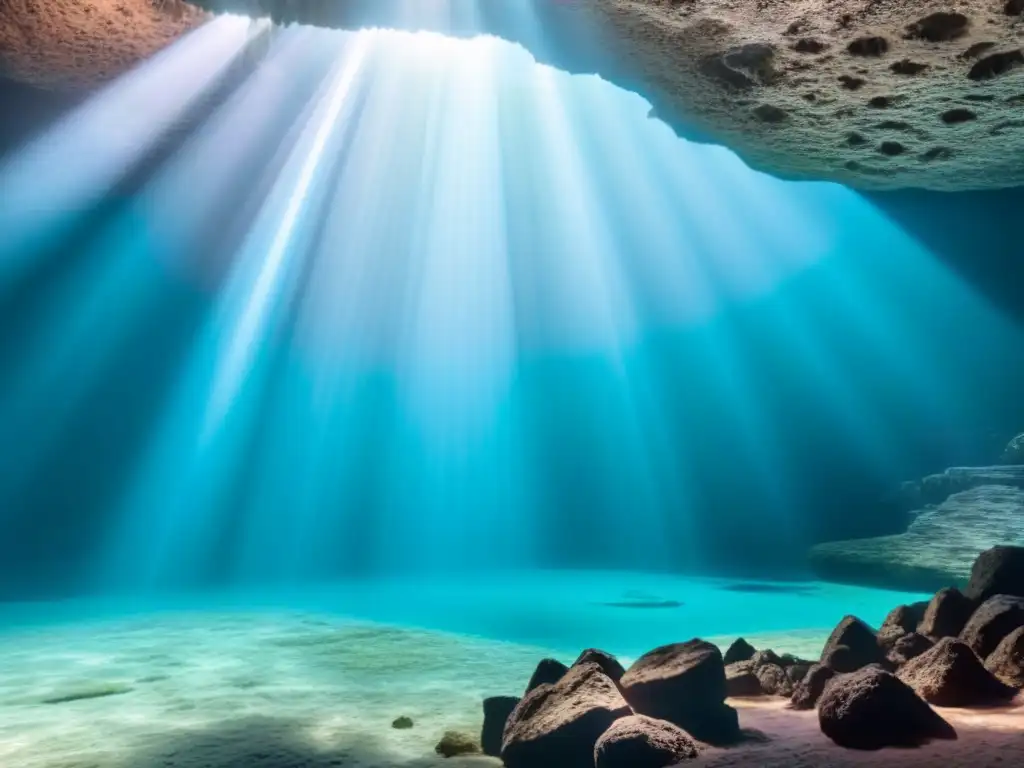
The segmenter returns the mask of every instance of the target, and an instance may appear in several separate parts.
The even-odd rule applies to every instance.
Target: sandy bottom
[[[616,608],[603,604],[681,597],[662,580],[656,593],[617,581],[606,584],[593,575],[571,605],[569,588],[582,589],[581,576],[550,582],[545,594],[563,605],[560,618],[542,605],[527,613],[530,584],[520,581],[518,590],[487,592],[480,583],[462,589],[419,586],[418,599],[401,602],[393,584],[301,594],[321,607],[281,608],[282,594],[259,603],[251,594],[189,610],[171,602],[160,607],[99,601],[0,607],[0,767],[33,768],[363,768],[498,765],[483,757],[443,760],[432,749],[445,730],[479,733],[484,696],[520,693],[539,657],[552,654],[569,662],[582,645],[601,645],[629,660],[635,651],[663,641],[659,634],[674,625],[676,641],[699,633],[726,644],[736,632],[715,638],[713,629],[720,626],[716,597],[758,607],[803,604],[810,619],[829,593],[764,591],[765,587],[689,583],[689,601],[676,608]],[[742,725],[764,732],[770,741],[705,753],[697,765],[787,767],[864,764],[1005,766],[1022,763],[1024,719],[1020,713],[947,713],[962,735],[960,741],[913,750],[860,754],[835,748],[818,731],[815,714],[787,712],[780,702],[740,701]],[[785,630],[773,625],[766,633],[742,631],[758,645],[812,656],[819,650],[829,626]],[[457,632],[407,628],[410,613],[420,612],[420,624],[457,625]],[[578,619],[585,630],[595,625],[615,625],[589,643],[579,643]],[[405,615],[404,627],[366,620],[365,612]],[[486,638],[512,626],[522,621],[515,643]],[[416,723],[411,730],[394,730],[391,721],[404,714]],[[359,619],[344,618],[338,608],[364,607]],[[757,613],[733,619],[753,630]],[[521,636],[547,638],[551,643],[524,643]],[[880,596],[877,610],[892,602],[891,595]],[[657,637],[644,645],[639,636],[651,632]],[[390,594],[395,604],[372,603]]]

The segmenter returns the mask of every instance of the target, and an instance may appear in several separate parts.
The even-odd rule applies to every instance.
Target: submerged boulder
[[[484,754],[496,757],[500,756],[504,730],[510,716],[520,701],[519,697],[503,696],[496,696],[483,699],[483,724],[481,734],[481,747]]]
[[[1002,454],[1001,458],[1002,464],[1013,465],[1024,465],[1024,432],[1010,440]]]
[[[466,755],[479,754],[481,750],[478,744],[469,735],[456,731],[446,731],[435,748],[435,752],[444,757],[453,757]]]
[[[525,693],[528,694],[541,685],[557,683],[569,670],[568,666],[552,658],[544,658],[538,664],[528,683]]]
[[[758,650],[741,637],[734,641],[725,652],[723,659],[726,665],[751,659]]]
[[[727,696],[732,697],[748,697],[759,696],[763,694],[760,680],[754,670],[753,664],[749,660],[728,664],[725,668]]]
[[[960,634],[977,605],[955,588],[945,588],[936,593],[929,602],[919,626],[918,632],[934,640],[946,637],[955,637]]]
[[[1004,595],[1024,597],[1024,547],[999,545],[991,548],[981,553],[974,562],[965,592],[967,597],[977,602],[982,602],[996,595]]]
[[[1005,637],[985,661],[985,667],[1003,682],[1017,689],[1024,688],[1024,625],[1016,629]]]
[[[609,678],[617,685],[625,671],[624,667],[614,656],[607,652],[597,649],[590,648],[583,651],[574,663],[573,666],[589,663],[596,663]]]
[[[999,680],[989,671],[971,648],[961,641],[948,637],[940,640],[930,649],[906,663],[897,674],[898,678],[909,685],[917,694],[930,703],[938,706],[955,707],[985,706],[1004,703],[1014,697],[1016,690]]]
[[[900,605],[893,609],[886,617],[879,631],[894,627],[900,629],[905,633],[915,632],[923,619],[929,603],[928,601],[920,601],[915,603]]]
[[[593,768],[595,744],[602,734],[618,719],[632,713],[615,684],[595,662],[573,666],[558,682],[541,684],[522,699],[508,718],[502,739],[501,758],[507,768]]]
[[[843,618],[830,635],[822,651],[821,662],[840,672],[847,672],[874,663],[881,663],[885,661],[884,655],[874,631],[864,622],[855,616],[848,615]]]
[[[666,768],[698,756],[699,748],[687,733],[674,724],[642,715],[631,715],[617,720],[598,739],[594,753],[594,768]]]
[[[960,638],[972,648],[979,657],[986,658],[992,653],[1003,639],[1017,628],[1024,625],[1024,598],[1001,595],[996,595],[985,601],[972,615],[960,634]]]
[[[756,669],[756,676],[760,683],[762,691],[768,695],[791,696],[793,685],[787,676],[784,668],[775,664],[764,664]]]
[[[887,654],[887,658],[893,666],[900,667],[933,647],[934,642],[925,636],[915,632],[904,635],[896,642]]]
[[[687,642],[661,646],[643,655],[627,670],[620,683],[624,696],[635,712],[674,723],[698,739],[713,744],[727,744],[736,741],[740,735],[736,711],[724,704],[727,693],[725,669],[721,653],[717,646],[697,638]]]
[[[800,710],[813,709],[817,704],[828,682],[836,676],[836,671],[829,667],[821,664],[816,664],[811,666],[801,681],[796,684],[790,702],[791,708]]]
[[[819,725],[823,733],[839,746],[858,749],[875,749],[898,746],[916,746],[932,739],[956,739],[956,731],[906,684],[890,673],[872,665],[847,675],[838,676],[827,685],[818,702]]]

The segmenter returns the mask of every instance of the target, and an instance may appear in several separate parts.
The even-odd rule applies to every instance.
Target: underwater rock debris
[[[389,0],[199,0],[193,5],[173,0],[8,0],[0,4],[0,64],[13,77],[51,87],[103,80],[128,67],[202,20],[202,10],[269,16],[279,23],[302,23],[349,29],[373,26],[435,30],[465,36],[484,31],[523,44],[542,62],[576,73],[594,73],[649,100],[653,113],[687,138],[730,146],[752,166],[783,177],[828,179],[863,188],[917,187],[950,190],[1024,185],[1024,133],[993,132],[1016,108],[1010,100],[1024,88],[1024,57],[1017,38],[1020,19],[1016,4],[910,1],[878,3],[722,0],[582,0],[575,2],[537,1],[532,8],[536,23],[524,24],[513,3],[480,3],[474,24],[466,24],[467,14],[410,14],[406,3]],[[873,126],[872,106],[877,100],[914,130],[897,143]],[[944,120],[959,99],[993,97],[968,120]],[[865,153],[845,139],[858,134],[880,151]],[[755,110],[736,103],[742,94]],[[468,7],[470,0],[451,0]]]

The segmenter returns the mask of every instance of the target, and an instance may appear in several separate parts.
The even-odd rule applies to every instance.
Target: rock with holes
[[[987,600],[974,612],[959,636],[965,642],[982,658],[987,658],[1004,638],[1019,627],[1024,626],[1024,598],[1015,596],[995,595]]]
[[[1006,703],[1016,694],[1016,690],[998,679],[993,673],[989,671],[971,648],[961,641],[948,637],[940,640],[931,648],[905,664],[896,675],[928,702],[937,706],[954,707],[989,706]]]
[[[595,662],[573,666],[557,683],[540,685],[524,697],[509,716],[503,734],[501,758],[507,768],[592,768],[595,746],[602,734],[618,719],[632,713],[615,684]]]
[[[836,676],[837,672],[831,668],[822,664],[815,664],[810,667],[802,679],[794,687],[790,702],[791,709],[814,709],[828,682]]]
[[[840,676],[830,681],[818,701],[819,724],[823,733],[839,746],[857,749],[916,746],[933,739],[956,739],[955,730],[907,685],[892,674],[876,667],[866,667],[856,672]]]
[[[195,5],[137,0],[24,0],[0,4],[0,67],[10,76],[49,87],[88,86],[115,76],[206,20],[201,9],[339,28],[393,27],[466,36],[489,33],[526,47],[538,61],[572,73],[598,74],[611,83],[639,94],[652,105],[652,113],[686,138],[729,146],[754,167],[786,178],[831,180],[862,188],[921,187],[950,190],[1024,185],[1024,129],[990,130],[1015,118],[1014,98],[1024,93],[1018,71],[1024,62],[1019,35],[1020,14],[1005,12],[1001,1],[936,6],[932,0],[903,0],[866,11],[848,4],[846,12],[809,12],[806,0],[669,2],[665,0],[597,0],[535,3],[530,26],[494,2],[470,24],[462,14],[408,14],[395,2],[342,3],[331,0],[196,0]],[[877,96],[890,97],[890,107],[916,129],[912,142],[871,131],[867,143],[878,151],[861,153],[844,139],[870,121],[868,100]],[[946,124],[939,116],[982,91],[993,98],[975,120]]]
[[[594,768],[666,768],[699,756],[699,748],[690,735],[672,723],[640,715],[633,715],[619,719],[599,738],[594,751]]]
[[[916,633],[907,633],[897,640],[887,654],[887,658],[891,665],[897,668],[905,664],[933,647],[934,641],[923,635]]]
[[[933,639],[958,636],[969,619],[977,604],[968,598],[956,588],[947,588],[937,592],[929,602],[919,625],[919,633]]]
[[[1024,625],[1016,629],[1005,637],[985,661],[985,667],[1003,682],[1017,689],[1024,688]]]
[[[881,628],[896,627],[907,633],[917,631],[918,626],[923,618],[928,606],[929,601],[920,601],[911,604],[899,605],[887,614]]]
[[[727,697],[744,697],[759,696],[763,694],[761,683],[755,671],[752,663],[748,661],[734,662],[725,666]]]
[[[756,676],[760,683],[762,691],[768,695],[777,695],[789,697],[793,690],[793,685],[789,679],[784,668],[775,664],[762,664],[755,672]]]
[[[974,562],[965,592],[966,596],[975,601],[981,602],[995,595],[1004,595],[1024,597],[1024,547],[999,545],[981,553]]]
[[[736,711],[724,704],[727,693],[725,670],[721,653],[715,645],[699,639],[689,641],[660,647],[641,656],[626,672],[620,682],[623,694],[635,712],[674,723],[699,740],[714,744],[728,744],[736,741],[740,735]]]
[[[505,727],[510,716],[520,701],[519,697],[503,696],[496,696],[483,699],[483,724],[481,734],[481,747],[484,754],[495,757],[500,756],[503,735]]]
[[[583,651],[574,663],[574,666],[587,663],[596,663],[613,682],[618,683],[625,671],[621,663],[610,653],[600,650],[591,648]]]

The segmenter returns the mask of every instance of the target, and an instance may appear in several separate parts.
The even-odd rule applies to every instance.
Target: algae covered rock
[[[834,678],[827,685],[818,702],[819,725],[823,733],[839,746],[857,749],[873,749],[916,746],[933,739],[956,739],[956,731],[906,684],[890,673],[873,666]]]
[[[632,715],[617,720],[599,739],[595,747],[594,758],[594,768],[666,768],[698,756],[699,748],[688,734],[680,728],[669,722],[640,715]]]
[[[473,738],[463,733],[455,731],[447,731],[443,736],[435,748],[436,753],[445,757],[453,757],[465,755],[479,754],[481,751],[480,747]]]
[[[987,669],[972,649],[961,641],[948,637],[940,640],[930,649],[910,660],[899,671],[896,676],[911,687],[920,696],[931,704],[948,707],[963,707],[995,705],[1005,703],[1014,697],[1016,690],[1002,682]]]
[[[589,768],[593,766],[595,745],[600,737],[617,719],[632,714],[628,705],[614,683],[595,662],[573,666],[558,682],[541,684],[522,699],[508,718],[502,739],[501,758],[507,768]]]
[[[727,693],[725,668],[721,652],[714,644],[698,639],[662,646],[642,655],[626,672],[620,682],[623,694],[635,712],[674,723],[699,740],[715,744],[732,743],[740,737],[736,711],[724,704]]]

